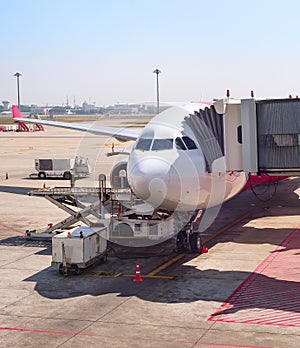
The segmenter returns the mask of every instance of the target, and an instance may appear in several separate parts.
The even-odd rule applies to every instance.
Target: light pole
[[[156,69],[152,72],[156,74],[157,90],[157,115],[159,112],[159,84],[158,75],[162,72],[158,69]]]
[[[20,98],[19,83],[19,77],[23,75],[22,74],[18,72],[13,75],[16,76],[17,80],[17,90],[18,106],[19,111],[20,109]]]

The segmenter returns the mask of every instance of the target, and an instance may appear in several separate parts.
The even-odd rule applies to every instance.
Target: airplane
[[[19,131],[25,132],[29,132],[31,129],[26,124],[23,120],[18,120],[20,121],[15,121],[17,122],[19,127]],[[43,126],[39,123],[35,122],[34,126],[34,130],[40,131],[44,131],[44,130]],[[36,119],[40,119],[39,115],[35,114],[33,115],[32,116]],[[14,111],[13,112],[14,114]]]
[[[136,141],[126,161],[127,178],[131,191],[139,198],[152,207],[152,214],[165,213],[171,215],[175,212],[179,213],[190,212],[189,219],[182,224],[186,225],[190,219],[199,219],[199,212],[204,211],[208,208],[219,207],[226,201],[240,193],[249,183],[248,175],[244,172],[238,171],[227,171],[223,143],[223,136],[222,115],[218,114],[212,103],[189,103],[171,107],[155,116],[142,130],[85,125],[63,122],[23,118],[16,105],[12,106],[13,120],[83,131],[95,134],[111,136],[121,141]],[[278,179],[264,175],[255,178],[255,184],[271,182]],[[124,168],[124,161],[116,164],[112,170],[115,172]]]

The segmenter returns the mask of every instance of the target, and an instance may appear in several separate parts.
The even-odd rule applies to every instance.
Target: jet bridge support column
[[[242,133],[242,146],[243,170],[247,173],[257,174],[258,170],[258,160],[257,156],[258,152],[257,147],[257,128],[256,107],[256,103],[254,99],[242,99],[241,102],[241,111]]]

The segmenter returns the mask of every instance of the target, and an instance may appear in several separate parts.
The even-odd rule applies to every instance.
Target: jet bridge
[[[258,175],[263,173],[276,176],[280,175],[295,176],[300,176],[300,99],[268,99],[264,100],[246,99],[238,100],[229,98],[216,101],[210,108],[190,116],[190,126],[193,130],[206,158],[208,172],[219,172],[222,158],[227,171],[241,171]],[[206,132],[196,130],[199,124],[205,124]],[[206,121],[209,114],[210,123]]]

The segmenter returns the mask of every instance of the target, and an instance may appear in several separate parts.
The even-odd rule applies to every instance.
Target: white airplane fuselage
[[[218,160],[217,170],[209,174],[206,169],[206,163],[204,155],[192,129],[185,123],[185,117],[208,106],[206,104],[191,103],[182,106],[168,109],[155,117],[148,123],[142,131],[130,155],[127,168],[127,175],[129,184],[133,192],[139,197],[157,209],[188,211],[216,206],[231,198],[241,191],[247,180],[245,173],[237,172],[226,172],[224,156]]]

